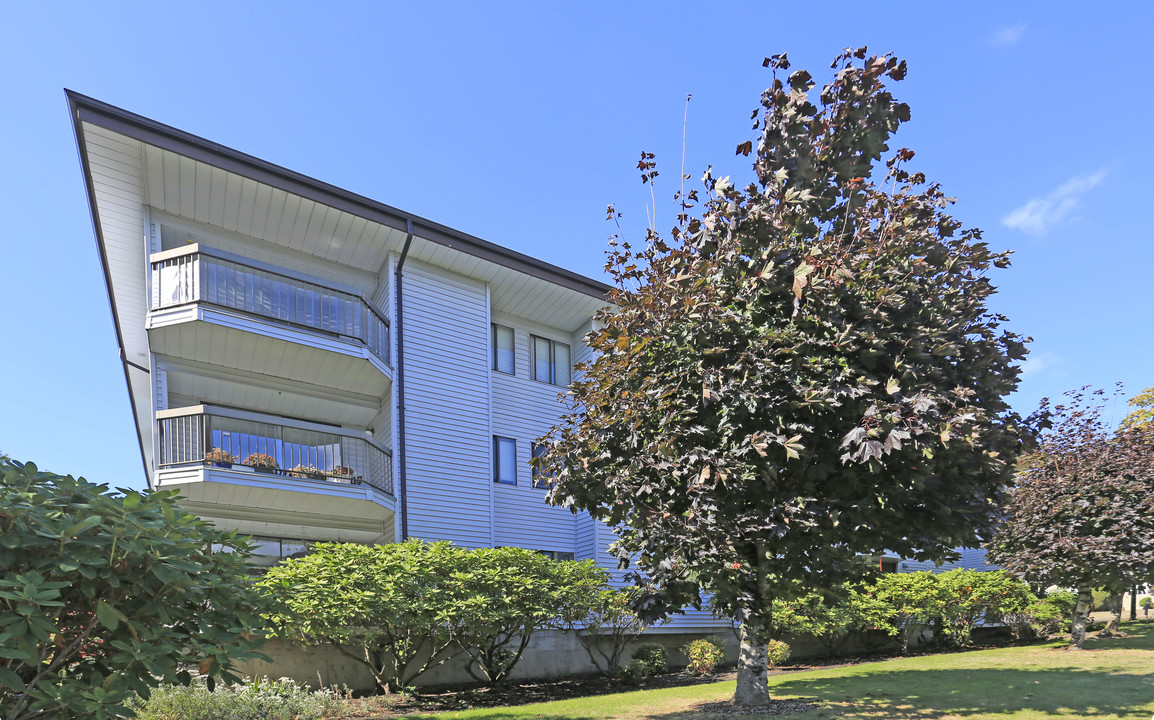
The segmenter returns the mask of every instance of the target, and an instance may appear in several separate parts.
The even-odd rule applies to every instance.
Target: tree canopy
[[[1093,588],[1104,588],[1115,593],[1154,574],[1154,426],[1125,427],[1113,432],[1102,418],[1104,400],[1101,391],[1087,395],[1084,390],[1070,393],[1068,402],[1047,410],[1052,426],[1041,435],[1037,450],[1023,457],[1018,470],[1016,484],[1006,508],[1006,517],[990,547],[991,559],[1036,585],[1078,588],[1079,598],[1070,645],[1082,647]]]
[[[1125,416],[1121,424],[1122,428],[1130,428],[1154,425],[1154,387],[1146,389],[1134,397],[1128,400],[1128,404],[1135,409]]]
[[[814,81],[804,69],[781,78],[790,65],[784,55],[765,59],[775,75],[752,118],[760,137],[737,145],[738,154],[753,155],[754,180],[742,189],[706,171],[699,214],[697,191],[677,196],[683,212],[668,239],[651,231],[641,248],[613,239],[608,266],[616,282],[611,307],[587,339],[597,356],[571,388],[573,408],[548,438],[553,450],[541,461],[557,477],[550,501],[591,512],[619,533],[615,551],[623,562],[635,562],[659,591],[645,601],[651,614],[669,613],[709,592],[716,610],[743,622],[737,702],[768,703],[764,665],[772,599],[811,587],[833,587],[854,574],[854,556],[888,551],[921,559],[943,559],[957,546],[975,545],[987,530],[1022,441],[1023,428],[1003,398],[1015,389],[1024,345],[986,305],[994,290],[987,273],[1009,261],[945,211],[951,201],[938,185],[906,167],[915,154],[904,148],[890,152],[890,137],[911,113],[885,86],[906,76],[906,62],[860,49],[836,57],[834,78],[813,97]],[[643,180],[653,182],[655,160],[646,152],[640,163]]]

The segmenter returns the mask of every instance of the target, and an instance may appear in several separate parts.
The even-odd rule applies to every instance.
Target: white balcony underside
[[[391,382],[391,370],[365,347],[358,343],[244,316],[194,302],[175,308],[150,311],[147,321],[150,345],[153,352],[226,368],[232,368],[381,398],[387,393]]]
[[[184,509],[224,529],[237,530],[245,534],[312,540],[326,540],[377,543],[394,541],[394,499],[367,484],[354,485],[260,474],[246,469],[228,469],[206,466],[192,466],[162,470],[156,474],[157,490],[177,490],[182,496],[179,503]]]

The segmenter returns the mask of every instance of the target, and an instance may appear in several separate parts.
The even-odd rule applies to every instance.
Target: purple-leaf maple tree
[[[1070,648],[1082,648],[1092,604],[1092,590],[1100,587],[1112,593],[1120,615],[1120,595],[1126,588],[1154,574],[1154,425],[1131,426],[1112,431],[1102,417],[1104,399],[1100,390],[1088,395],[1084,390],[1069,393],[1069,401],[1050,410],[1044,401],[1043,409],[1050,416],[1051,428],[1041,435],[1037,449],[1022,458],[1006,510],[1006,517],[990,547],[990,558],[1035,585],[1075,588],[1079,594],[1074,612]]]
[[[677,193],[681,212],[669,238],[651,231],[640,250],[613,239],[607,269],[617,281],[611,304],[586,339],[596,353],[571,386],[572,410],[547,438],[552,450],[538,462],[555,477],[550,502],[588,511],[617,531],[614,552],[653,588],[640,609],[654,617],[710,597],[715,611],[742,622],[736,704],[768,704],[766,673],[771,601],[838,585],[857,571],[856,556],[887,551],[919,559],[942,560],[987,532],[1027,430],[1003,399],[1014,390],[1025,345],[986,304],[994,289],[987,274],[1009,262],[946,212],[951,201],[938,186],[906,168],[914,152],[889,149],[890,137],[911,113],[885,86],[906,76],[906,62],[860,49],[837,56],[833,79],[815,94],[812,76],[801,69],[781,79],[790,66],[785,55],[765,59],[775,76],[753,116],[757,138],[737,145],[738,154],[753,155],[754,180],[742,189],[707,172],[704,192]],[[639,163],[643,181],[652,183],[657,170],[648,152]]]

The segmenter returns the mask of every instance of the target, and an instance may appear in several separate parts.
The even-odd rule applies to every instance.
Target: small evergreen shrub
[[[648,664],[653,670],[652,674],[663,674],[668,672],[668,651],[662,646],[655,643],[648,643],[639,646],[632,654],[632,659],[641,661]]]
[[[692,641],[682,648],[688,659],[687,671],[701,675],[706,675],[712,673],[716,667],[724,658],[724,646],[712,639],[703,638]]]
[[[621,668],[619,675],[623,680],[634,683],[657,674],[653,666],[645,660],[634,658],[627,664]]]
[[[771,666],[778,666],[788,662],[791,654],[791,647],[786,643],[779,640],[770,640],[768,644],[768,661]]]
[[[217,686],[213,692],[209,690],[203,678],[197,678],[188,686],[168,685],[155,688],[147,700],[136,698],[128,703],[138,720],[311,720],[348,714],[348,696],[331,689],[313,690],[288,678],[271,680],[266,677],[254,680],[247,684]]]

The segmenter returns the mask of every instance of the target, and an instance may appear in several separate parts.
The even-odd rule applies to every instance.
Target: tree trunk
[[[1082,650],[1091,609],[1093,601],[1092,588],[1087,584],[1079,585],[1077,602],[1073,612],[1071,636],[1068,649]]]
[[[768,659],[769,623],[762,617],[747,617],[740,627],[740,648],[737,669],[737,679],[733,705],[745,707],[760,707],[769,705],[769,698],[767,681]]]
[[[1130,597],[1129,620],[1132,622],[1136,621],[1137,617],[1137,604],[1138,586],[1136,584],[1130,588]]]
[[[1110,617],[1105,628],[1099,633],[1099,637],[1112,637],[1120,634],[1120,630],[1122,611],[1123,591],[1119,590],[1111,593],[1111,595],[1107,598],[1106,605],[1110,613]]]

